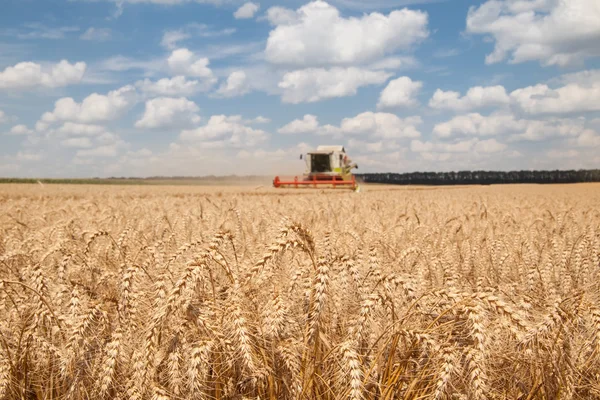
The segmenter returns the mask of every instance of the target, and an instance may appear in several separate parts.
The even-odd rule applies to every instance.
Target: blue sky
[[[0,176],[55,177],[302,173],[303,165],[297,155],[321,144],[344,144],[363,172],[398,172],[422,170],[600,168],[600,4],[595,0],[545,0],[425,1],[379,0],[368,2],[353,0],[320,1],[154,0],[5,0],[0,18]]]

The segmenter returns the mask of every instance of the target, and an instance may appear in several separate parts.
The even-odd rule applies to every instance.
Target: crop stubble
[[[34,398],[207,399],[506,399],[600,398],[600,184],[565,186],[515,186],[421,189],[368,186],[362,193],[298,191],[242,188],[67,186],[8,185],[0,187],[0,399]]]

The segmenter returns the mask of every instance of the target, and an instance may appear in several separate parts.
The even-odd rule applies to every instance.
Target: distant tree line
[[[540,184],[565,183],[594,182],[600,182],[600,169],[588,170],[518,171],[469,171],[447,172],[423,172],[401,173],[374,173],[356,174],[356,177],[366,183],[374,183],[406,185],[440,185],[497,184],[531,183]]]

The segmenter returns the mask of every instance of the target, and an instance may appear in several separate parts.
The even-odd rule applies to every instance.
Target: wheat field
[[[365,187],[361,193],[240,187],[159,187],[0,185],[0,399],[558,399],[600,398],[600,184],[545,186],[524,185],[446,188]]]

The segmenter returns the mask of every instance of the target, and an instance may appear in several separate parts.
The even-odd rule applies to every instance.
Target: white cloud
[[[594,70],[585,70],[572,73],[565,74],[559,77],[557,81],[563,84],[576,84],[583,87],[588,86],[592,86],[600,83],[600,69],[596,69]]]
[[[525,127],[510,136],[508,140],[515,141],[538,141],[554,137],[574,137],[580,135],[584,130],[584,119],[564,119],[552,118],[547,120],[520,120],[519,123],[524,125]]]
[[[502,151],[506,149],[507,145],[499,142],[492,138],[487,140],[481,140],[477,142],[474,148],[475,151],[481,153],[493,153]]]
[[[112,36],[112,30],[109,28],[99,28],[89,27],[79,38],[83,40],[94,41],[98,41],[100,42],[110,40]]]
[[[136,82],[135,86],[142,92],[151,96],[190,96],[200,92],[209,90],[212,85],[210,82],[201,82],[197,80],[188,80],[183,76],[176,76],[172,78],[163,78],[157,81],[153,81],[149,79]]]
[[[272,26],[283,25],[290,25],[298,21],[298,17],[297,13],[293,10],[284,7],[278,6],[273,6],[268,9],[266,14],[266,18]]]
[[[272,120],[268,118],[263,116],[257,116],[257,117],[251,120],[247,121],[247,123],[253,124],[251,123],[258,124],[264,124],[272,122],[270,121]]]
[[[367,69],[372,70],[395,70],[412,68],[416,67],[419,63],[414,57],[410,56],[389,56],[381,59],[367,65]]]
[[[51,88],[65,86],[77,83],[81,81],[86,70],[86,63],[81,61],[71,65],[67,60],[63,60],[58,63],[47,67],[43,67],[39,64],[31,62],[22,62],[6,68],[0,72],[0,89],[29,89],[41,86]]]
[[[246,73],[243,71],[233,71],[228,77],[226,81],[219,88],[216,93],[218,95],[224,97],[234,97],[241,96],[248,93],[251,89]]]
[[[0,123],[4,123],[8,121],[8,117],[6,115],[4,111],[0,110]]]
[[[240,116],[213,115],[204,126],[189,130],[183,130],[180,135],[180,139],[186,142],[198,143],[202,143],[209,148],[237,147],[248,146],[254,146],[267,139],[268,135],[265,131],[246,126]]]
[[[440,123],[434,126],[433,132],[437,137],[448,138],[458,135],[485,136],[495,136],[502,135],[509,136],[510,141],[537,141],[552,137],[575,137],[583,132],[585,120],[581,118],[571,119],[550,118],[546,120],[517,119],[513,114],[499,112],[486,116],[476,113],[457,116],[446,122]]]
[[[323,1],[314,1],[303,6],[294,13],[280,8],[269,10],[267,14],[270,22],[276,25],[269,35],[265,51],[266,59],[271,63],[303,66],[346,65],[375,61],[396,51],[406,49],[428,37],[427,23],[429,18],[425,12],[406,9],[392,11],[388,16],[376,12],[359,17],[343,18],[337,9]]]
[[[189,50],[185,48],[181,48],[173,51],[167,61],[169,67],[172,72],[177,75],[190,76],[204,79],[208,85],[214,84],[217,80],[214,76],[212,70],[208,67],[209,63],[209,59],[205,57],[199,57]]]
[[[197,113],[200,109],[194,102],[184,98],[159,97],[151,100],[146,101],[144,116],[134,124],[136,128],[164,128],[178,126],[184,126],[192,124],[196,124],[200,122],[200,117]]]
[[[600,111],[600,79],[588,84],[570,83],[562,87],[553,90],[544,84],[540,84],[515,90],[510,95],[513,102],[524,111],[531,114],[555,114],[594,111]]]
[[[128,85],[115,90],[111,91],[106,95],[102,95],[95,93],[88,95],[80,104],[70,97],[62,98],[56,101],[53,111],[44,113],[37,128],[43,128],[49,124],[59,121],[70,121],[84,123],[104,122],[114,120],[137,102],[137,94],[135,89],[132,85]]]
[[[429,107],[437,109],[446,109],[456,111],[468,111],[480,108],[501,106],[508,105],[510,100],[504,87],[498,86],[483,87],[479,86],[470,88],[462,98],[459,92],[451,91],[444,91],[438,88],[429,102]]]
[[[353,153],[361,154],[368,153],[380,153],[386,151],[395,150],[401,147],[394,141],[384,141],[380,140],[376,142],[369,142],[353,139],[349,139],[347,143],[347,148]]]
[[[310,114],[306,114],[302,119],[297,119],[293,121],[278,129],[278,133],[285,134],[315,133],[316,133],[319,128],[319,123],[316,116]]]
[[[11,135],[29,135],[34,133],[33,131],[26,126],[21,124],[20,124],[11,128],[11,130],[6,134]]]
[[[282,97],[282,101],[286,103],[291,103],[316,102],[324,99],[354,95],[357,93],[357,89],[363,86],[376,84],[380,84],[386,81],[392,75],[384,71],[374,71],[353,67],[345,68],[335,67],[330,69],[318,68],[311,68],[289,72],[284,75],[278,86],[283,92]]]
[[[95,136],[105,132],[105,127],[97,125],[85,124],[70,122],[65,122],[62,126],[57,129],[56,132],[62,135],[67,136]]]
[[[253,18],[256,12],[259,10],[260,6],[259,4],[251,2],[246,2],[246,3],[236,10],[234,14],[235,19],[246,19]]]
[[[416,138],[421,136],[417,126],[423,123],[421,118],[417,116],[409,117],[403,119],[393,114],[385,113],[364,112],[353,117],[344,118],[338,127],[330,124],[320,125],[316,116],[307,113],[302,119],[297,119],[281,127],[278,132],[282,134],[314,134],[331,136],[339,138],[344,134],[387,139]]]
[[[412,81],[409,77],[403,76],[389,82],[385,89],[381,92],[378,104],[377,105],[378,108],[388,108],[409,107],[417,105],[418,101],[416,98],[423,85],[421,81]]]
[[[469,113],[471,114],[457,116],[446,122],[440,123],[434,126],[433,132],[437,137],[448,138],[457,135],[492,136],[498,135],[504,132],[514,132],[524,127],[524,125],[515,120],[514,115],[498,113],[486,117],[476,113]]]
[[[61,141],[61,145],[68,148],[89,148],[93,146],[92,142],[89,138],[85,137],[80,137],[76,138],[71,138]]]
[[[543,65],[556,65],[563,66],[582,63],[585,59],[600,56],[600,3],[596,0],[546,0],[526,1],[504,0],[490,0],[477,7],[472,5],[467,16],[467,32],[488,35],[494,39],[495,45],[493,52],[486,57],[486,63],[490,64],[502,61],[509,57],[511,63],[519,63],[529,61],[538,61]]]
[[[417,128],[418,125],[422,124],[422,120],[419,116],[409,117],[402,119],[393,114],[387,113],[382,113],[364,112],[354,117],[343,119],[339,128],[343,133],[352,134],[368,134],[373,137],[392,138],[417,138],[421,135]]]
[[[590,129],[586,129],[577,138],[574,143],[576,146],[588,148],[600,147],[600,135],[594,131]]]
[[[176,30],[174,31],[166,31],[163,35],[161,42],[161,46],[162,46],[170,50],[175,50],[178,46],[178,42],[191,38],[191,34],[182,30]]]
[[[96,142],[104,145],[113,144],[121,146],[125,146],[127,144],[121,140],[118,135],[108,132],[103,132],[103,133],[95,138]]]
[[[460,112],[470,111],[479,108],[494,107],[515,106],[526,113],[531,114],[561,114],[594,111],[600,111],[600,70],[589,70],[564,75],[551,81],[565,85],[554,89],[545,84],[539,84],[515,90],[508,95],[503,86],[480,87],[480,86],[470,88],[465,95],[461,97],[459,92],[437,90],[429,102],[429,106],[436,109],[445,109]]]

